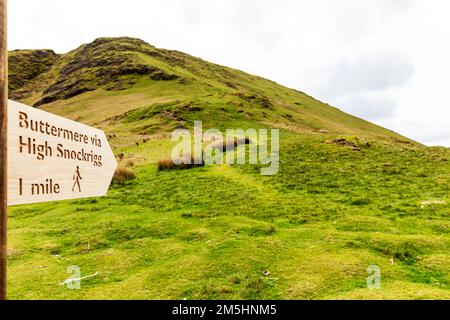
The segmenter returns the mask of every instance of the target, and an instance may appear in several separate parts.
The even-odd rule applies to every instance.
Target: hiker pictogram
[[[77,166],[75,171],[73,175],[74,184],[73,185],[72,190],[74,193],[76,185],[78,188],[79,192],[81,192],[81,189],[80,180],[82,180],[82,178],[80,174],[79,167],[80,166]]]

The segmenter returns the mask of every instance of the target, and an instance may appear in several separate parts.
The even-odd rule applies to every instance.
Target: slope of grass
[[[364,299],[405,298],[409,299],[450,298],[450,202],[450,150],[445,148],[428,148],[388,130],[344,113],[303,93],[243,72],[213,64],[180,52],[155,48],[138,39],[124,38],[101,38],[65,54],[51,57],[51,61],[35,61],[36,52],[11,52],[13,83],[10,94],[14,99],[104,130],[122,167],[133,162],[135,179],[112,186],[107,197],[12,207],[9,211],[9,291],[11,299],[213,299]],[[280,171],[276,176],[260,176],[260,165],[208,166],[186,170],[158,171],[157,161],[171,156],[170,132],[177,127],[192,129],[195,120],[202,120],[204,129],[281,128]],[[82,276],[96,275],[83,281],[81,290],[70,290],[59,284],[70,275],[65,272],[70,265],[79,265]],[[381,268],[381,290],[366,289],[367,267],[374,264]]]
[[[54,63],[58,59],[58,55],[51,50],[17,50],[9,53],[9,66],[10,64],[9,73],[9,90],[12,91],[18,90],[37,77],[41,74],[47,72]]]
[[[142,160],[134,169],[137,177],[123,186],[113,185],[107,197],[15,207],[11,208],[9,232],[10,241],[9,286],[11,299],[61,299],[235,299],[411,299],[450,298],[450,201],[449,197],[450,153],[448,149],[359,141],[361,151],[326,143],[331,137],[301,134],[282,131],[280,173],[274,176],[261,177],[257,166],[209,166],[182,171],[158,171],[153,160]],[[79,265],[83,276],[98,273],[96,277],[82,281],[81,290],[70,290],[58,284],[69,276],[65,270],[70,265]],[[169,149],[170,143],[160,145],[151,141],[147,144],[126,148],[127,155],[150,154]],[[373,263],[381,268],[381,290],[366,289],[367,267]],[[422,204],[429,200],[440,200],[439,204]]]

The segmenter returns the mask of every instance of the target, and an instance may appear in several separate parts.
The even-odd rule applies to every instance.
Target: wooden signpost
[[[103,131],[10,100],[8,106],[8,198],[8,205],[27,204],[31,203],[98,196],[104,196],[107,191],[116,167],[116,160]]]
[[[6,300],[7,268],[7,205],[13,205],[89,197],[102,196],[106,194],[117,165],[115,158],[103,131],[46,112],[8,99],[8,63],[6,19],[6,0],[0,0],[0,157],[0,300]]]
[[[0,0],[0,300],[6,300],[6,284],[7,280],[6,276],[7,268],[7,114],[8,92],[8,64],[7,41],[7,9],[6,0]]]
[[[13,205],[99,196],[104,196],[108,189],[117,165],[114,155],[103,131],[46,112],[20,103],[9,100],[7,104],[6,113],[8,119],[7,142],[2,141],[2,165],[0,169],[6,171],[4,184],[0,188],[3,194],[7,191],[7,201],[2,199],[2,223],[1,254],[2,258],[1,281],[2,299],[6,299],[6,205]],[[7,161],[4,162],[6,145],[7,147]],[[4,166],[8,164],[7,171]]]

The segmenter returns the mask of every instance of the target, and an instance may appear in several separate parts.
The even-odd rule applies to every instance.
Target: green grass
[[[133,161],[134,180],[112,186],[107,197],[12,207],[9,211],[9,298],[17,299],[450,299],[450,150],[445,148],[428,148],[388,130],[342,112],[303,93],[240,71],[216,65],[179,52],[155,48],[134,38],[101,39],[46,62],[44,67],[31,51],[11,53],[14,86],[10,87],[14,98],[31,105],[50,95],[56,101],[38,106],[45,110],[104,130],[122,167]],[[274,176],[260,176],[260,165],[208,166],[186,170],[158,171],[156,162],[171,156],[170,132],[177,127],[192,129],[195,120],[203,120],[203,129],[280,128],[280,172]],[[157,80],[149,74],[126,74],[104,83],[97,73],[144,65],[178,77],[170,80]],[[82,276],[99,275],[82,281],[81,290],[70,290],[58,284],[69,276],[66,271],[69,265],[79,265]],[[381,290],[366,289],[367,267],[373,263],[381,267]],[[72,82],[91,91],[64,98]],[[338,137],[351,141],[357,148],[337,145],[331,142]],[[110,90],[118,84],[121,90]]]
[[[210,166],[181,171],[158,171],[154,163],[141,164],[134,168],[137,177],[123,186],[113,185],[107,197],[15,207],[10,210],[10,233],[9,290],[11,299],[314,299],[404,299],[450,298],[450,281],[449,150],[444,148],[404,147],[374,141],[360,152],[326,143],[325,137],[294,134],[282,131],[280,173],[274,176],[263,177],[258,174],[258,166]],[[66,269],[70,265],[79,265],[83,276],[99,272],[97,277],[83,281],[81,290],[70,290],[57,284],[67,278]],[[366,289],[367,267],[373,263],[381,267],[381,290]],[[421,206],[421,201],[440,199],[446,204]],[[151,154],[152,143],[134,148],[136,153],[146,147]],[[262,275],[265,270],[271,273],[267,276]]]

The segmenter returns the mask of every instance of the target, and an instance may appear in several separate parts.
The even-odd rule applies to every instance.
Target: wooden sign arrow
[[[8,173],[8,205],[12,205],[79,198],[101,196],[106,194],[117,165],[114,155],[103,131],[76,122],[56,115],[9,100],[8,105]]]

